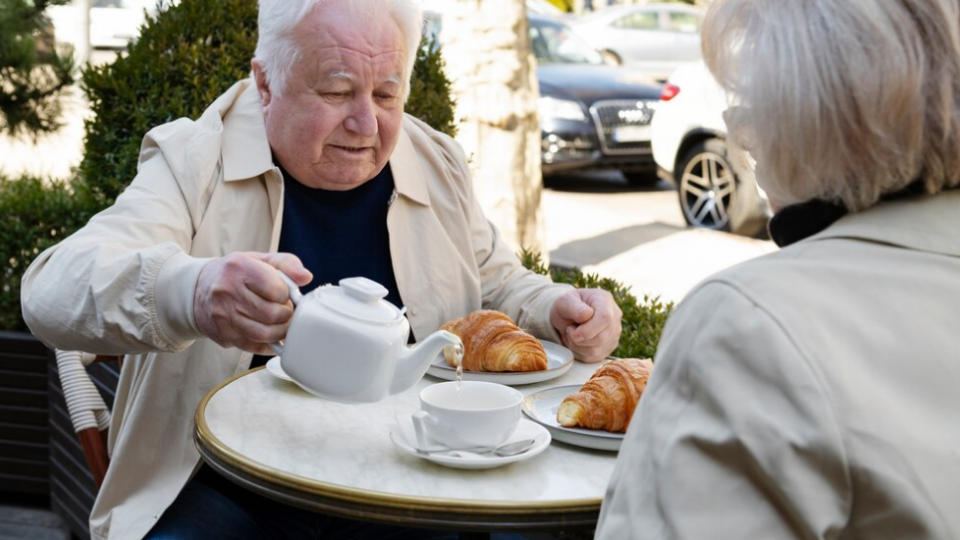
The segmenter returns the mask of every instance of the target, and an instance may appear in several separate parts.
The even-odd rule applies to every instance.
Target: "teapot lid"
[[[339,280],[339,287],[326,286],[318,290],[319,297],[325,305],[342,314],[357,319],[369,322],[384,323],[394,322],[402,316],[402,311],[384,299],[389,291],[379,283],[364,277],[353,277]]]

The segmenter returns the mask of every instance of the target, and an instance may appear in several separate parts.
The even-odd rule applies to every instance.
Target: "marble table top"
[[[326,510],[342,501],[359,508],[376,507],[406,514],[422,509],[448,513],[504,513],[551,514],[562,523],[565,513],[588,512],[595,518],[615,464],[616,453],[576,447],[554,440],[544,453],[522,462],[484,470],[451,469],[401,452],[390,440],[389,432],[397,417],[407,418],[419,408],[419,390],[441,380],[427,375],[409,390],[373,404],[342,404],[318,398],[262,368],[244,373],[216,388],[198,408],[196,441],[205,459],[222,474],[242,477],[247,487],[266,488],[263,492],[296,504],[309,496],[327,501],[316,509]],[[583,383],[599,365],[576,363],[566,374],[550,381],[516,387],[526,395],[555,386]],[[362,511],[345,514],[363,517]]]

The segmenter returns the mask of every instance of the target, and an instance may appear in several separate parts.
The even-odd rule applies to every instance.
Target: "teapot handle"
[[[288,288],[290,298],[294,305],[295,306],[299,304],[302,301],[303,295],[300,291],[298,285],[287,275],[283,271],[278,269],[279,274],[284,281]]]
[[[284,281],[288,288],[290,298],[295,307],[303,300],[303,294],[300,292],[299,287],[292,279],[281,270],[277,269],[281,277]],[[282,355],[283,351],[283,345],[278,342],[276,343],[271,343],[270,347],[275,351],[277,355]]]

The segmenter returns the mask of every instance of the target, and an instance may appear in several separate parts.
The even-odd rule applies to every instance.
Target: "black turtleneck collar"
[[[821,200],[815,200],[785,207],[775,214],[768,223],[768,229],[771,239],[781,248],[819,233],[847,214],[847,209],[842,205]]]
[[[768,231],[771,238],[778,246],[782,248],[821,232],[848,213],[847,209],[842,203],[819,200],[814,200],[784,207],[772,217],[768,224]],[[922,179],[916,179],[905,187],[895,192],[881,196],[880,201],[891,201],[924,194],[926,190]]]

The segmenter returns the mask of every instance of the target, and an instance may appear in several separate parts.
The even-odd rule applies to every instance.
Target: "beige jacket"
[[[200,270],[209,259],[237,251],[276,252],[283,209],[283,184],[280,172],[273,165],[255,85],[245,79],[228,90],[196,121],[181,119],[154,129],[144,138],[137,177],[114,206],[93,218],[81,231],[41,254],[24,275],[22,298],[25,319],[35,335],[52,347],[128,355],[121,374],[110,432],[111,464],[91,515],[91,530],[96,539],[140,539],[147,533],[187,481],[201,460],[192,440],[193,415],[201,398],[218,383],[248,368],[252,354],[222,348],[200,335],[192,313],[194,289]],[[482,307],[501,309],[536,335],[557,341],[548,313],[555,298],[571,289],[526,271],[483,214],[473,194],[465,158],[455,142],[408,115],[390,162],[398,195],[387,216],[394,269],[414,335],[421,338],[446,321]]]
[[[859,214],[849,215],[816,236],[711,277],[689,294],[669,320],[658,350],[656,368],[626,438],[602,508],[598,539],[832,539],[911,540],[960,538],[960,191],[886,204]]]

